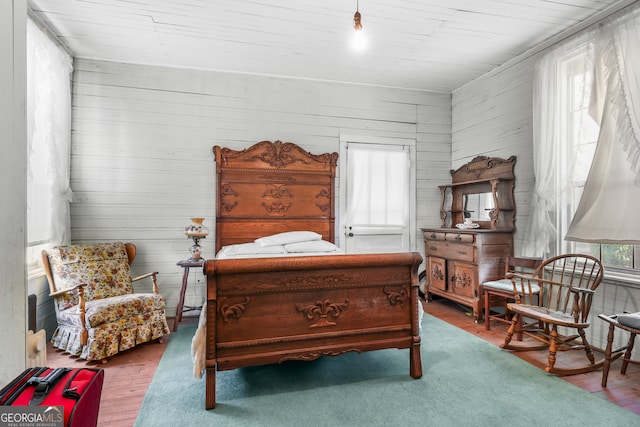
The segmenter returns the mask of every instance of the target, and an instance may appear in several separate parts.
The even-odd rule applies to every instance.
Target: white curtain
[[[408,154],[406,150],[398,148],[389,150],[368,146],[361,148],[352,144],[349,148],[349,184],[348,192],[350,200],[346,223],[352,225],[384,225],[405,226],[409,223],[408,212],[408,203],[405,196],[408,192],[409,185],[407,174],[397,172],[407,170]]]
[[[640,7],[631,11],[604,24],[597,33],[593,91],[590,113],[600,126],[597,147],[583,194],[566,237],[567,240],[624,244],[638,244],[640,240],[640,222],[638,218],[640,211]]]
[[[70,229],[69,202],[73,199],[70,187],[70,159],[71,87],[72,59],[66,51],[54,43],[33,21],[29,20],[27,24],[27,135],[28,153],[27,184],[28,193],[27,211],[28,261],[33,262],[42,247],[70,243]]]
[[[555,251],[550,244],[556,240],[558,219],[557,210],[563,195],[574,191],[573,184],[577,179],[574,175],[576,161],[581,159],[573,153],[559,151],[567,132],[562,120],[567,117],[564,111],[569,94],[563,89],[567,83],[564,79],[568,63],[575,74],[585,74],[592,66],[592,45],[587,41],[593,33],[585,33],[553,48],[538,60],[535,67],[533,93],[533,155],[535,186],[531,202],[531,209],[525,236],[523,255],[531,257],[547,257]],[[559,171],[563,173],[563,178],[558,175]],[[578,82],[585,86],[587,82]]]

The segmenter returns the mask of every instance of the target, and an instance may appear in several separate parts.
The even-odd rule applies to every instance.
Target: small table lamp
[[[191,255],[190,260],[201,260],[201,247],[199,243],[201,239],[205,238],[209,233],[208,228],[202,224],[205,218],[191,218],[192,223],[184,229],[185,235],[189,238],[193,239],[194,244],[190,249],[190,253]]]

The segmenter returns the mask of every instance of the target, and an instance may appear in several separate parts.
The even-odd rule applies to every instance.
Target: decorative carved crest
[[[516,160],[516,156],[512,156],[507,159],[497,158],[498,157],[477,156],[471,161],[465,164],[456,170],[451,170],[452,180],[453,183],[462,182],[483,178],[491,177],[499,175],[503,178],[513,178],[513,171]]]
[[[224,322],[228,322],[231,318],[240,318],[244,312],[250,300],[249,297],[245,297],[245,301],[241,303],[234,304],[230,304],[223,302],[227,299],[222,297],[220,301],[221,303],[219,312]]]
[[[235,202],[231,204],[224,202],[222,202],[221,205],[221,211],[229,213],[227,212],[229,212],[238,205],[238,202]]]
[[[268,213],[275,214],[281,214],[286,212],[292,205],[292,203],[286,204],[284,204],[280,202],[276,202],[269,204],[263,202],[262,205],[267,211]]]
[[[271,145],[265,145],[263,152],[253,157],[251,160],[252,161],[258,158],[264,162],[278,169],[294,163],[298,161],[304,163],[306,163],[305,159],[297,157],[291,150],[293,144],[287,143],[284,144],[280,141],[276,141]]]
[[[287,197],[292,198],[292,195],[287,188],[286,184],[268,184],[266,190],[262,194],[263,199],[267,197],[278,198]]]
[[[320,210],[322,212],[325,214],[329,214],[330,212],[331,205],[329,204],[320,205],[322,204],[316,204],[316,205]]]
[[[232,195],[234,196],[238,196],[238,193],[228,184],[223,184],[220,186],[220,190],[221,196],[228,196]]]
[[[214,152],[219,153],[219,161],[221,165],[227,166],[233,161],[246,163],[248,164],[260,161],[265,163],[276,169],[282,169],[294,164],[301,164],[308,165],[312,162],[318,162],[324,164],[325,169],[329,170],[334,169],[337,165],[338,153],[326,153],[318,155],[313,154],[301,149],[298,145],[288,142],[284,143],[278,140],[273,142],[269,141],[262,141],[244,150],[238,151],[227,148],[214,147]]]
[[[221,199],[226,196],[233,196],[237,197],[238,193],[228,184],[223,183],[220,187],[220,197]],[[238,202],[229,203],[221,200],[220,207],[221,211],[228,213],[229,212],[238,205]]]
[[[331,194],[330,188],[329,187],[325,187],[314,197],[318,198],[321,197],[326,198],[330,198]]]
[[[387,297],[389,301],[390,305],[394,306],[398,305],[403,308],[405,303],[409,298],[409,293],[405,288],[401,288],[400,291],[394,291],[387,287],[386,286],[383,290]]]
[[[325,187],[325,188],[321,189],[319,193],[317,193],[315,197],[318,198],[322,198],[329,199],[329,203],[316,203],[316,205],[320,210],[322,213],[326,214],[330,214],[331,212],[331,205],[330,201],[331,195],[331,190],[329,186]]]
[[[296,304],[296,310],[303,313],[306,318],[310,320],[314,320],[317,319],[317,322],[309,326],[310,328],[332,326],[337,324],[333,321],[329,320],[330,318],[336,320],[348,307],[350,301],[346,298],[344,303],[333,303],[328,300],[321,301],[317,301],[313,304],[310,305]]]

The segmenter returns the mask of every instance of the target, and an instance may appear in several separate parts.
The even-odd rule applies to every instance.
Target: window
[[[27,192],[27,249],[26,258],[30,275],[40,268],[40,252],[45,248],[69,242],[69,202],[71,198],[69,177],[71,94],[70,89],[71,57],[55,43],[30,19],[27,24],[27,141],[28,147]]]
[[[584,56],[589,54],[588,49],[582,49],[576,55],[569,58],[561,64],[560,70],[566,95],[562,97],[564,104],[561,110],[563,127],[562,131],[564,144],[559,144],[559,155],[562,160],[558,164],[558,187],[568,182],[567,191],[559,192],[558,206],[566,206],[566,208],[558,212],[556,216],[558,234],[556,253],[586,253],[599,258],[608,269],[635,269],[640,271],[640,246],[600,244],[581,242],[573,242],[561,239],[566,234],[583,192],[588,172],[594,156],[599,130],[599,126],[589,113],[593,75],[590,69],[585,70],[583,66],[585,62]],[[562,167],[567,164],[571,167]]]
[[[410,196],[415,193],[415,147],[415,140],[341,135],[340,170],[344,171],[340,183],[340,210],[341,248],[350,253],[403,252],[415,246],[415,198]]]
[[[528,256],[549,256],[562,253],[588,253],[600,258],[608,270],[637,275],[640,271],[640,246],[633,246],[640,238],[636,218],[640,196],[640,174],[637,159],[640,145],[637,135],[636,99],[640,99],[640,86],[633,77],[640,62],[637,46],[640,42],[637,31],[640,9],[635,9],[631,14],[615,17],[610,21],[558,45],[541,56],[536,65],[534,84],[534,167],[536,185],[523,253]]]

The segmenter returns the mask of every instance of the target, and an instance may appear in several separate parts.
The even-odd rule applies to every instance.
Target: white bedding
[[[336,251],[328,252],[310,252],[302,253],[304,252],[296,253],[268,254],[247,254],[237,255],[219,254],[214,258],[220,260],[225,259],[235,259],[258,258],[281,257],[306,256],[316,256],[333,255],[344,254],[343,250],[337,249]]]
[[[314,256],[325,255],[338,254],[345,253],[332,243],[324,240],[310,240],[308,241],[295,242],[279,245],[263,246],[256,242],[224,246],[216,255],[216,259],[255,258],[273,257],[294,256]]]

